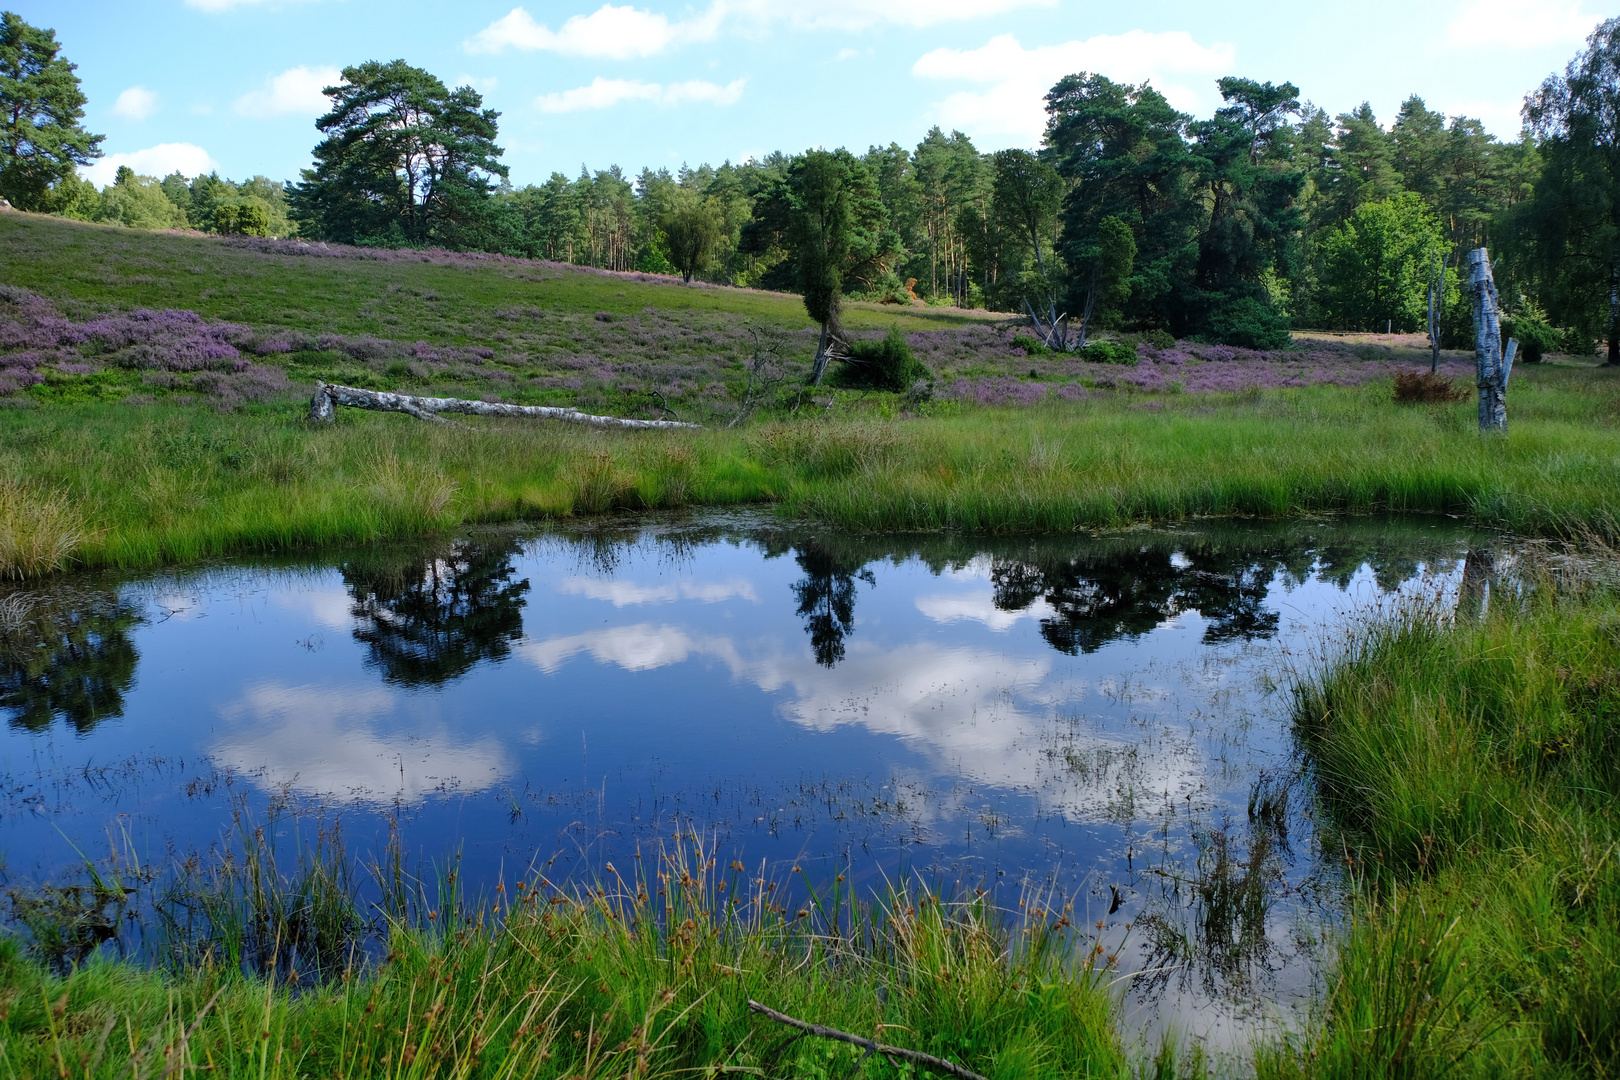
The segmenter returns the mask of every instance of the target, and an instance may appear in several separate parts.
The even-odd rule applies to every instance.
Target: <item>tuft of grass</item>
[[[77,506],[63,493],[44,490],[37,486],[0,475],[0,577],[15,579],[37,577],[63,568],[86,542],[89,533]]]
[[[195,946],[165,971],[98,959],[56,975],[24,955],[16,939],[0,941],[0,1055],[14,1075],[99,1078],[213,1075],[265,1077],[665,1077],[729,1073],[805,1077],[917,1075],[845,1044],[799,1037],[749,1012],[751,998],[793,1016],[930,1053],[994,1077],[1124,1077],[1128,1066],[1116,1036],[1104,949],[1068,925],[1067,913],[1027,899],[1019,926],[982,899],[902,884],[869,901],[847,876],[795,887],[733,862],[725,866],[695,837],[646,855],[624,874],[608,863],[595,886],[564,888],[535,873],[498,885],[493,896],[465,899],[456,890],[454,865],[439,877],[435,896],[419,882],[389,892],[390,868],[373,868],[386,900],[381,953],[370,962],[358,947],[315,980],[292,973],[284,946],[302,912],[358,910],[308,895],[312,878],[356,895],[330,868],[343,860],[339,848],[307,853],[292,874],[277,873],[260,831],[243,831],[244,863],[175,884],[218,914],[184,929],[195,945],[275,929],[281,941],[251,966]],[[253,932],[254,912],[269,920]]]
[[[1342,944],[1320,1027],[1300,1044],[1268,1047],[1256,1061],[1261,1077],[1607,1076],[1620,1056],[1620,619],[1611,555],[1497,583],[1481,616],[1475,596],[1453,612],[1412,611],[1373,627],[1344,657],[1299,688],[1296,732],[1311,761],[1343,858],[1359,888],[1353,922]]]

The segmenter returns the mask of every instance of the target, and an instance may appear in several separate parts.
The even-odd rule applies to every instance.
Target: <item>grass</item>
[[[1398,407],[1383,387],[1321,387],[1177,400],[1149,412],[1127,398],[887,421],[853,403],[829,416],[768,421],[726,431],[621,433],[512,421],[480,423],[473,431],[424,424],[407,417],[346,412],[329,428],[308,427],[295,404],[255,406],[234,414],[171,406],[94,403],[0,412],[0,464],[6,520],[35,524],[32,562],[16,557],[11,573],[36,573],[51,564],[134,567],[220,555],[377,540],[478,522],[563,516],[620,509],[774,503],[784,512],[863,531],[953,529],[990,533],[1060,531],[1197,517],[1381,511],[1452,512],[1522,533],[1553,533],[1605,522],[1616,499],[1620,439],[1601,391],[1607,372],[1550,368],[1520,390],[1506,439],[1482,440],[1470,429],[1470,406]]]
[[[1361,886],[1351,929],[1342,944],[1320,1027],[1302,1042],[1269,1048],[1257,1061],[1260,1077],[1611,1076],[1620,1057],[1620,681],[1616,665],[1620,602],[1611,559],[1561,567],[1562,581],[1547,573],[1521,593],[1499,584],[1484,618],[1439,619],[1420,612],[1377,625],[1341,660],[1301,688],[1296,722],[1344,855]]]
[[[981,899],[899,886],[878,903],[860,901],[842,876],[784,906],[788,891],[734,863],[723,868],[691,838],[620,873],[610,863],[598,888],[560,889],[537,874],[497,886],[493,898],[461,897],[452,862],[430,890],[378,867],[384,955],[368,963],[357,933],[358,894],[345,875],[340,845],[306,855],[297,874],[278,876],[262,832],[253,832],[240,855],[172,885],[212,916],[170,931],[186,941],[183,961],[152,970],[98,958],[55,975],[11,940],[0,942],[0,1076],[108,1078],[211,1075],[237,1077],[639,1077],[743,1075],[814,1077],[918,1075],[841,1043],[800,1038],[749,1013],[750,998],[799,1018],[933,1054],[993,1077],[1125,1077],[1127,1060],[1114,1035],[1109,958],[1069,925],[1066,913],[1028,905],[1016,923]],[[245,965],[240,946],[249,927],[275,936],[275,947]],[[326,962],[316,978],[292,968],[314,958]]]

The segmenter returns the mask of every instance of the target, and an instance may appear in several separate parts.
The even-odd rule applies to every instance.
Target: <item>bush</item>
[[[1163,350],[1173,348],[1176,343],[1175,336],[1166,330],[1159,328],[1155,328],[1144,332],[1141,336],[1142,340],[1156,350]]]
[[[918,380],[931,379],[931,373],[914,355],[903,335],[896,329],[891,329],[886,337],[876,341],[864,340],[852,343],[849,356],[832,372],[831,385],[847,388],[905,392]]]
[[[1138,358],[1134,347],[1123,342],[1098,340],[1091,342],[1079,353],[1080,357],[1088,362],[1130,365],[1134,365]]]
[[[1261,300],[1251,297],[1240,297],[1217,304],[1210,314],[1206,334],[1212,343],[1262,350],[1285,349],[1292,343],[1289,317]]]
[[[1015,334],[1012,340],[1013,347],[1023,349],[1027,355],[1036,356],[1047,354],[1052,351],[1049,347],[1039,340],[1029,335],[1023,334]]]
[[[1394,377],[1393,400],[1402,403],[1447,403],[1465,400],[1470,395],[1467,390],[1457,386],[1447,377],[1419,370],[1397,372]]]
[[[1518,338],[1520,345],[1516,360],[1526,363],[1539,363],[1547,352],[1560,351],[1565,337],[1565,332],[1538,319],[1522,316],[1517,318],[1502,319],[1502,332],[1504,343],[1510,338]]]

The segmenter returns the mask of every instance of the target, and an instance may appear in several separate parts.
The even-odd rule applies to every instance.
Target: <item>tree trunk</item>
[[[1611,264],[1609,308],[1608,348],[1607,363],[1612,366],[1620,365],[1620,262],[1612,259]]]
[[[423,420],[444,423],[443,413],[484,416],[552,419],[604,428],[648,429],[701,428],[698,424],[670,421],[629,419],[585,414],[574,408],[527,406],[449,398],[433,398],[374,391],[317,382],[309,413],[310,421],[328,422],[333,419],[336,405],[372,410],[401,412]]]
[[[1517,340],[1510,340],[1504,353],[1501,337],[1499,302],[1487,250],[1482,247],[1469,253],[1470,283],[1474,298],[1474,318],[1476,337],[1476,381],[1479,392],[1478,420],[1481,432],[1506,432],[1505,390],[1518,344]]]

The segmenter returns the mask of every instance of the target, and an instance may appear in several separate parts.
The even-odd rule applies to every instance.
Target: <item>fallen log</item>
[[[676,421],[628,419],[582,413],[577,408],[563,407],[527,406],[452,398],[436,398],[367,390],[317,381],[309,412],[311,421],[332,421],[337,405],[371,410],[400,412],[425,421],[445,423],[444,413],[467,415],[557,420],[604,428],[651,429],[686,428],[702,428],[699,424]]]
[[[911,1062],[931,1068],[962,1080],[987,1080],[987,1078],[939,1057],[922,1052],[883,1044],[836,1029],[799,1020],[750,999],[746,1002],[749,1009],[773,1021],[799,1030],[802,1034],[794,1038],[810,1036],[838,1041],[865,1049],[862,1061],[874,1053]]]

